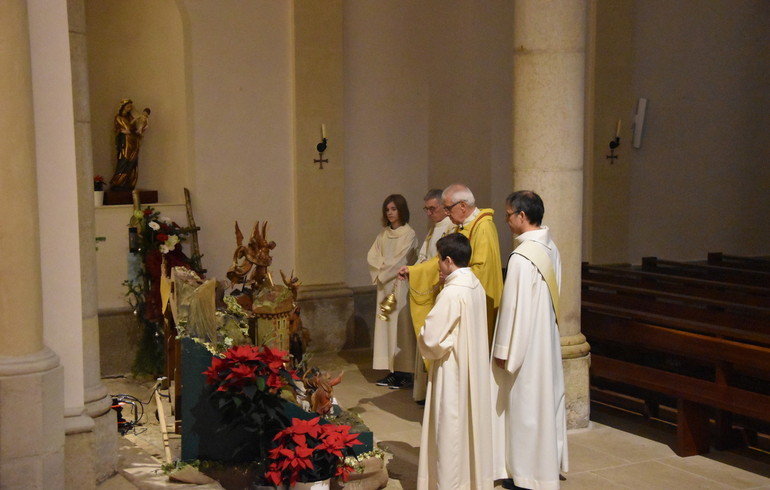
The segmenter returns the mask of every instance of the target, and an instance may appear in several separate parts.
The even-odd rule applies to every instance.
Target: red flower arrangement
[[[244,394],[247,386],[256,385],[261,392],[267,388],[271,394],[276,394],[282,389],[289,386],[294,387],[293,381],[299,379],[294,370],[288,370],[284,367],[289,361],[287,353],[279,350],[273,350],[266,346],[256,347],[252,345],[240,345],[229,348],[225,353],[223,358],[214,357],[211,366],[204,373],[207,377],[207,384],[217,387],[217,392],[226,392],[232,395]]]
[[[297,481],[306,482],[318,481],[340,476],[345,482],[353,468],[345,463],[345,457],[353,455],[351,446],[363,444],[358,440],[358,434],[350,434],[350,425],[320,424],[320,416],[310,420],[292,419],[292,425],[279,432],[274,439],[275,447],[268,452],[270,464],[265,476],[267,481],[277,486],[287,482],[293,486]]]
[[[256,448],[258,457],[263,458],[273,436],[281,429],[288,425],[288,418],[284,413],[284,404],[288,403],[279,395],[282,390],[296,390],[294,380],[299,379],[295,371],[286,369],[285,365],[289,361],[287,352],[271,349],[267,346],[239,345],[226,350],[224,357],[213,357],[211,366],[204,372],[207,384],[217,388],[211,395],[211,400],[214,406],[222,415],[227,427],[252,432],[256,435],[250,443]]]
[[[105,182],[104,178],[100,175],[96,175],[95,177],[94,175],[94,191],[102,191],[104,190]]]

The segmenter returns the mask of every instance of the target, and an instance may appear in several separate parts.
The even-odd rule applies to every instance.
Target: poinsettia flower
[[[206,382],[211,385],[217,385],[220,380],[220,374],[223,369],[229,365],[227,361],[216,356],[212,358],[212,363],[210,367],[202,373],[207,376]]]
[[[292,418],[292,429],[295,434],[306,434],[311,437],[317,438],[320,434],[322,430],[319,424],[320,416],[314,418],[310,420],[303,420],[296,418]]]
[[[273,483],[276,487],[281,486],[282,482],[282,473],[276,469],[273,468],[271,464],[270,470],[264,474],[269,483],[270,482]]]
[[[313,451],[314,450],[303,445],[301,445],[294,449],[297,456],[297,457],[302,458],[308,458],[312,455]]]
[[[302,448],[307,448],[307,438],[305,434],[292,434],[291,439],[298,447],[294,449],[296,450]]]
[[[276,448],[268,452],[270,462],[269,471],[273,472],[269,478],[272,482],[290,483],[302,479],[315,478],[328,472],[334,472],[325,477],[337,476],[345,480],[352,468],[343,458],[350,453],[347,448],[360,443],[357,439],[358,435],[349,433],[351,426],[330,424],[320,424],[320,416],[309,420],[293,418],[291,426],[285,428],[274,437]]]
[[[231,373],[226,377],[226,381],[230,382],[232,386],[243,386],[247,380],[254,379],[255,375],[254,368],[247,364],[241,364],[236,366],[231,369]]]
[[[282,456],[285,457],[291,457],[295,456],[293,451],[282,446],[279,446],[275,448],[268,451],[268,454],[271,459],[277,459]]]
[[[276,372],[284,367],[285,363],[288,361],[287,352],[276,349],[271,349],[267,346],[263,346],[261,354],[261,360],[267,364],[270,370]]]
[[[267,385],[270,389],[271,392],[275,393],[279,390],[284,386],[283,378],[274,374],[270,374],[267,379]]]
[[[169,239],[169,235],[162,233],[158,233],[157,235],[156,233],[155,239],[160,242],[164,242]]]
[[[236,346],[230,349],[225,353],[225,357],[235,362],[241,362],[256,361],[256,356],[257,350],[254,346],[245,344]]]

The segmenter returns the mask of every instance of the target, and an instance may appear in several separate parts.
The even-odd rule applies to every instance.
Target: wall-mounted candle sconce
[[[615,154],[615,150],[619,147],[620,143],[620,138],[621,120],[619,119],[617,123],[616,130],[616,134],[614,138],[609,143],[610,155],[607,155],[606,158],[609,159],[611,164],[615,162],[618,157],[619,156]]]
[[[323,159],[323,154],[327,148],[327,140],[325,130],[325,124],[321,124],[321,137],[322,137],[321,141],[316,145],[316,149],[319,154],[319,158],[312,161],[319,164],[319,169],[323,169],[323,164],[328,163],[328,159]]]

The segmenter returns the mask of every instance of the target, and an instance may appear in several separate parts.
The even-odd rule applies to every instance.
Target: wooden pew
[[[691,291],[683,288],[656,288],[643,285],[628,285],[622,281],[616,282],[611,282],[593,279],[584,279],[582,282],[584,299],[597,295],[618,304],[628,301],[633,302],[635,298],[654,299],[664,305],[676,304],[684,306],[689,306],[702,310],[725,312],[742,316],[764,319],[770,318],[770,305],[754,304],[733,300],[726,299],[718,294],[707,294],[699,297]],[[601,296],[602,293],[613,294],[617,296]]]
[[[707,264],[716,266],[763,271],[770,271],[770,258],[754,257],[746,257],[724,254],[721,252],[712,252],[707,254]]]
[[[600,267],[584,264],[583,297],[582,301],[583,331],[592,347],[591,375],[594,380],[607,380],[676,400],[677,418],[677,454],[684,456],[707,452],[709,448],[709,421],[713,414],[720,438],[726,437],[733,414],[770,424],[770,344],[770,305],[758,300],[764,288],[698,278],[694,279],[676,275],[676,281],[659,277],[669,275],[618,267]]]
[[[656,257],[644,257],[642,260],[642,270],[661,272],[669,274],[708,279],[732,283],[748,285],[753,285],[761,287],[767,287],[770,283],[770,271],[743,269],[713,265],[681,262],[659,259]]]
[[[612,284],[646,288],[661,292],[666,291],[701,298],[726,301],[730,303],[757,306],[770,307],[770,284],[765,286],[746,285],[720,281],[667,274],[662,272],[652,272],[626,266],[598,266],[584,263],[582,269],[582,280],[593,280]]]

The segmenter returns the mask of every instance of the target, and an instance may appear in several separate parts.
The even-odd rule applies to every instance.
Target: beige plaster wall
[[[770,204],[770,166],[766,165],[770,154],[770,52],[767,48],[770,38],[770,3],[761,0],[711,1],[685,0],[673,3],[662,0],[598,1],[595,137],[593,211],[592,249],[586,258],[596,263],[622,261],[638,263],[642,256],[655,255],[678,260],[702,259],[711,251],[750,255],[767,254],[770,232],[764,224]],[[641,149],[630,149],[631,127],[627,123],[622,131],[621,159],[611,167],[602,159],[617,117],[627,121],[634,113],[638,96],[649,100]]]
[[[295,243],[293,150],[294,128],[292,113],[293,96],[292,35],[292,2],[219,0],[189,0],[180,3],[184,23],[187,79],[189,89],[191,160],[194,177],[191,190],[196,204],[196,221],[202,228],[200,241],[204,267],[208,268],[210,277],[223,278],[230,265],[235,246],[234,221],[238,221],[244,235],[249,235],[256,221],[268,221],[268,239],[277,242],[272,268],[280,281],[278,270],[290,271],[295,265]]]
[[[184,186],[190,188],[203,260],[209,277],[224,278],[235,248],[234,225],[236,220],[247,238],[257,221],[269,221],[268,238],[275,241],[273,271],[293,269],[295,260],[293,162],[291,2],[253,1],[249,2],[210,0],[159,2],[137,0],[86,1],[95,172],[111,177],[114,166],[112,122],[120,99],[130,95],[137,110],[149,105],[153,111],[140,156],[139,188],[158,188],[161,203],[182,203]],[[99,304],[102,309],[113,304]]]
[[[425,236],[426,219],[422,210],[422,197],[429,186],[427,166],[428,117],[427,104],[428,82],[424,68],[425,63],[423,22],[425,17],[425,6],[420,2],[400,0],[393,2],[344,2],[345,99],[346,143],[346,197],[345,220],[347,225],[345,243],[348,251],[346,281],[351,286],[371,284],[365,256],[381,228],[381,208],[384,198],[390,194],[402,194],[409,204],[411,225],[420,239]],[[411,19],[409,24],[402,19]]]
[[[182,20],[175,2],[146,0],[86,0],[86,24],[90,93],[94,172],[109,180],[115,171],[114,117],[123,98],[131,98],[134,102],[134,113],[138,114],[146,107],[151,108],[150,124],[143,139],[139,159],[139,171],[138,188],[158,190],[160,202],[183,202],[183,188],[190,185],[189,165],[188,112],[185,75]]]
[[[504,198],[513,191],[512,164],[512,146],[513,2],[505,0],[494,1],[430,2],[428,21],[425,34],[427,58],[429,133],[428,143],[429,159],[429,180],[447,185],[457,181],[466,183],[474,193],[478,206],[495,208],[503,255],[510,251],[510,232],[504,222]]]
[[[105,158],[112,164],[112,122],[118,101],[129,91],[139,107],[150,105],[154,110],[151,131],[146,136],[140,162],[140,187],[146,182],[158,183],[162,202],[164,185],[174,193],[186,185],[191,188],[205,266],[211,275],[222,277],[229,264],[234,243],[233,222],[238,219],[242,229],[250,230],[256,220],[270,220],[269,238],[277,241],[273,269],[291,270],[296,264],[295,176],[292,167],[294,156],[292,3],[283,2],[194,1],[173,3],[129,1],[87,2],[95,166],[104,175]],[[346,253],[344,279],[351,287],[368,284],[365,254],[378,231],[381,202],[388,193],[402,193],[411,204],[412,224],[422,240],[428,222],[421,210],[423,193],[431,186],[443,187],[454,181],[468,182],[482,207],[493,206],[501,215],[505,195],[511,191],[510,99],[512,6],[502,0],[478,6],[469,0],[450,5],[403,1],[389,2],[344,2],[344,156],[345,247]],[[151,177],[152,144],[178,154],[185,163],[178,172]],[[126,49],[123,41],[137,23],[143,24],[150,42]],[[299,201],[322,207],[327,189],[314,189]],[[166,66],[160,70],[149,44],[164,44]],[[503,251],[510,250],[510,237],[502,219],[498,220]],[[163,81],[136,76],[149,71],[167,74]],[[175,114],[172,134],[165,134],[166,113]],[[151,34],[166,29],[162,40]],[[335,121],[328,121],[329,132],[335,132]]]
[[[370,283],[366,262],[366,253],[380,229],[381,204],[390,193],[402,193],[410,204],[411,224],[422,241],[428,224],[422,209],[422,197],[429,187],[444,187],[456,181],[463,181],[472,188],[481,207],[493,207],[501,216],[504,211],[504,198],[511,190],[511,124],[512,2],[415,2],[402,0],[386,2],[366,1],[346,2],[344,6],[345,26],[346,213],[347,284],[351,286],[362,286]],[[510,250],[510,235],[502,217],[497,217],[502,250]]]
[[[344,244],[345,222],[339,218],[344,214],[345,192],[345,130],[343,109],[344,87],[343,17],[341,0],[305,0],[294,3],[293,11],[295,160],[295,192],[297,196],[295,218],[296,232],[295,275],[301,279],[306,291],[310,285],[341,284],[345,279],[345,251]],[[327,140],[323,169],[313,161],[320,158],[316,148],[322,137],[322,126]]]
[[[632,0],[618,0],[613,2],[593,2],[600,7],[591,10],[595,18],[588,22],[596,26],[593,36],[589,35],[589,50],[593,47],[593,63],[589,62],[589,79],[595,80],[593,98],[587,97],[587,130],[593,130],[592,140],[588,143],[587,159],[584,164],[586,178],[585,187],[585,198],[584,241],[583,254],[605,263],[626,262],[628,253],[629,227],[627,220],[629,214],[631,138],[632,131],[631,116],[628,102],[633,100],[632,83],[632,72],[633,60],[630,50],[633,33]],[[618,119],[621,121],[620,145],[615,152],[617,159],[607,159],[610,154],[609,143],[616,135]],[[596,112],[591,110],[591,100]],[[592,225],[596,233],[590,233]]]

